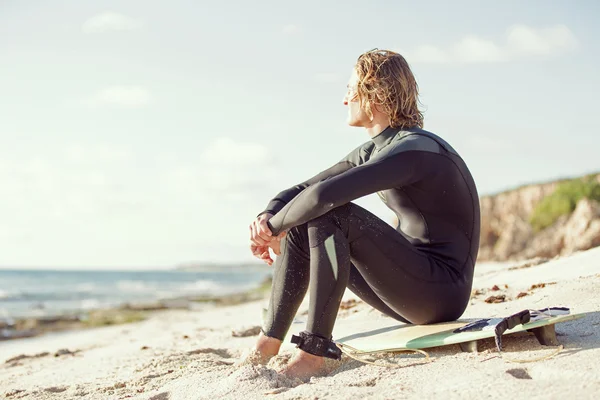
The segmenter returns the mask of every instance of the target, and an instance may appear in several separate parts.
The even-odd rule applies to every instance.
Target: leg
[[[281,254],[276,258],[269,305],[262,330],[256,343],[254,350],[246,360],[253,364],[260,363],[265,363],[273,356],[278,354],[281,344],[306,293],[309,281],[309,255],[307,229],[306,225],[292,228],[281,244]]]
[[[281,253],[276,259],[274,266],[274,273],[269,305],[262,332],[267,336],[283,340],[291,325],[294,317],[308,289],[309,283],[309,253],[307,228],[305,224],[291,229],[281,244]]]
[[[417,324],[423,324],[453,320],[461,315],[469,299],[472,274],[467,270],[462,277],[446,266],[438,263],[418,250],[399,232],[362,208],[351,203],[340,207],[308,223],[308,231],[310,251],[310,306],[307,333],[323,340],[331,340],[331,335],[345,286],[349,286],[376,308],[395,318]],[[322,352],[300,344],[301,351],[284,372],[289,375],[301,378],[313,376],[323,364]],[[358,272],[350,283],[353,264]]]
[[[383,312],[397,319],[417,324],[424,324],[454,320],[462,314],[470,296],[470,280],[457,276],[450,268],[439,264],[416,248],[399,232],[366,210],[350,202],[308,223],[311,274],[310,279],[311,300],[307,330],[319,336],[330,339],[342,294],[347,284],[353,291],[358,290],[368,303]],[[357,274],[353,274],[353,281],[349,281],[352,266],[356,267]]]
[[[352,265],[349,278],[348,288],[366,303],[384,314],[404,323],[411,323],[408,321],[393,310],[378,297],[373,290],[365,280],[356,267]]]

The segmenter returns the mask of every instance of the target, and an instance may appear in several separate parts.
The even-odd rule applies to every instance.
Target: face
[[[364,127],[370,123],[370,119],[360,106],[357,92],[358,76],[354,69],[348,82],[346,94],[343,99],[344,105],[348,106],[348,116],[347,121],[348,125],[358,127]]]

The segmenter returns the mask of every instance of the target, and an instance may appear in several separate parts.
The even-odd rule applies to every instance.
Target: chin
[[[361,127],[364,125],[358,120],[349,119],[347,123],[348,123],[349,126],[356,127]]]
[[[359,121],[351,116],[348,116],[347,120],[347,124],[354,127],[359,126]]]

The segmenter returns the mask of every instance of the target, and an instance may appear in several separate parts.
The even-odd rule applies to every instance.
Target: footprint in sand
[[[67,390],[68,388],[68,386],[55,386],[53,387],[45,388],[44,391],[50,393],[61,393]]]
[[[151,397],[147,400],[168,400],[170,399],[170,395],[168,392],[165,392],[158,394]]]
[[[520,368],[516,368],[518,369],[510,369],[505,372],[507,373],[514,377],[518,379],[532,379],[532,377],[528,374],[527,370]]]
[[[21,393],[24,393],[25,391],[26,390],[14,389],[9,391],[8,391],[4,393],[5,398],[13,397]],[[21,398],[22,396],[18,397]]]
[[[45,357],[51,354],[48,352],[42,352],[44,353],[39,353],[34,355],[30,355],[22,354],[11,358],[5,361],[6,364],[18,364],[20,365],[19,361],[26,359],[37,358]]]

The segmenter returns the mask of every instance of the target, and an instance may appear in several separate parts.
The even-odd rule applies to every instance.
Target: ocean
[[[63,315],[94,309],[115,307],[127,304],[140,304],[185,297],[226,295],[245,291],[258,286],[273,273],[268,266],[238,266],[209,267],[192,271],[169,270],[161,271],[104,271],[82,270],[55,271],[49,270],[0,270],[0,319],[24,318]]]

